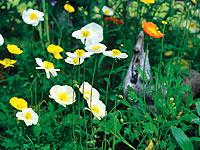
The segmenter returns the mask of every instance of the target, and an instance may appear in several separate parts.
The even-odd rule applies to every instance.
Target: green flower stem
[[[81,116],[81,112],[80,114],[81,110],[81,106],[80,95],[80,91],[78,94],[78,110],[79,116]],[[80,75],[81,68],[79,64],[78,67],[78,83],[80,83],[81,79],[80,77],[81,73]],[[79,133],[80,138],[79,140],[81,147],[82,145],[82,136],[81,131],[82,129],[80,125],[79,127],[80,135]],[[80,59],[79,57],[79,61],[80,63]]]
[[[38,26],[38,30],[41,44],[42,44],[43,49],[45,49],[44,39],[43,34],[42,24],[40,23]]]
[[[161,63],[163,61],[163,57],[164,45],[164,38],[163,36],[161,43],[161,48],[160,61]],[[164,34],[166,26],[165,23],[163,29],[163,34]]]
[[[113,61],[110,73],[109,74],[106,88],[106,95],[105,104],[107,107],[108,96],[108,92],[109,94],[108,90],[109,88],[111,75],[114,67],[115,60],[113,60]],[[106,133],[104,133],[104,141],[105,141],[107,140]],[[105,142],[104,147],[105,150],[107,146],[106,143],[106,142]],[[114,105],[114,107],[115,107],[115,106]]]
[[[92,79],[92,86],[93,88],[94,82],[95,76],[97,68],[97,63],[98,59],[96,54],[95,56],[95,59],[93,72]],[[92,120],[93,116],[91,112],[91,123],[90,121],[91,125],[91,127],[92,137],[91,135],[92,139],[91,139],[92,141],[94,136],[93,125]],[[90,108],[91,108],[92,94],[92,88],[91,91],[91,95],[90,100],[91,98],[90,103]]]
[[[84,110],[83,114],[84,112],[85,125],[86,139],[87,142],[88,140],[88,134],[87,121],[85,118],[86,118],[86,114]],[[83,81],[85,81],[85,63],[83,63]],[[88,149],[88,144],[86,141],[86,149]],[[84,106],[84,99],[82,102],[83,108]],[[84,83],[83,85],[83,94],[84,92]]]
[[[112,149],[115,150],[115,141],[116,141],[115,136],[113,137]],[[116,121],[114,117],[114,134],[116,134]],[[115,98],[115,108],[114,108],[114,113],[116,113],[117,99]],[[114,116],[115,117],[115,116]]]
[[[46,33],[47,43],[45,44],[49,45],[50,44],[50,40],[49,27],[48,14],[48,3],[47,6],[45,0],[42,0],[42,4],[44,15],[44,22]]]

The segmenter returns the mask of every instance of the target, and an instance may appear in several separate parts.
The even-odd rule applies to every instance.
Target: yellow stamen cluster
[[[85,38],[89,37],[91,34],[89,30],[82,30],[81,32],[81,36]]]
[[[118,56],[122,53],[117,49],[113,49],[112,51],[112,55],[114,56]]]
[[[27,120],[31,120],[32,118],[32,114],[30,112],[26,112],[24,115],[24,118]]]
[[[54,68],[54,64],[48,61],[44,61],[44,68],[47,69],[53,69]]]
[[[75,52],[76,56],[79,57],[83,57],[85,53],[86,52],[82,49],[77,49]]]
[[[93,47],[92,45],[92,50],[97,51],[102,47],[99,45],[94,45]]]
[[[30,20],[37,20],[38,19],[38,15],[36,13],[32,12],[32,14],[31,12],[29,16]]]
[[[62,101],[66,101],[67,99],[67,93],[65,92],[58,94],[58,98]]]
[[[100,110],[98,106],[95,105],[91,107],[91,111],[95,113],[100,113]]]

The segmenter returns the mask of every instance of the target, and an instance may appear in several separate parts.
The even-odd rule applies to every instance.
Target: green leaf
[[[196,102],[195,104],[197,111],[197,112],[200,117],[200,101]]]
[[[5,139],[2,144],[2,146],[3,146],[7,149],[11,148],[15,148],[21,145],[18,144],[20,143],[18,143],[13,140],[9,139]]]
[[[41,126],[38,125],[33,127],[33,132],[36,137],[39,138],[40,134],[42,130]]]
[[[180,128],[173,127],[172,128],[171,127],[172,133],[177,142],[181,148],[183,150],[194,150],[193,144],[192,143],[190,139]]]

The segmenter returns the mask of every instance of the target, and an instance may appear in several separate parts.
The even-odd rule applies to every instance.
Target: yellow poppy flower
[[[16,60],[8,59],[10,58],[5,58],[4,60],[0,60],[0,64],[4,65],[4,68],[10,67],[14,67],[13,63],[14,65],[16,62]]]
[[[8,44],[7,47],[8,51],[13,54],[20,54],[24,52],[20,49],[20,48],[13,44]]]
[[[146,4],[151,4],[155,3],[155,0],[139,0],[142,2]]]
[[[75,12],[75,8],[71,5],[70,4],[66,4],[65,3],[64,8],[67,12],[71,13]]]
[[[47,48],[47,50],[48,52],[53,54],[56,59],[62,59],[62,56],[59,54],[64,51],[63,48],[58,45],[50,44]]]
[[[9,102],[10,102],[11,105],[15,108],[19,110],[23,110],[24,108],[28,108],[28,104],[27,103],[24,99],[15,97],[11,98]]]

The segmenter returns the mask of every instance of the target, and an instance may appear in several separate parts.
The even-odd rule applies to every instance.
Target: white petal
[[[67,52],[66,51],[66,55],[69,57],[73,57],[72,58],[76,57],[76,54],[75,53]]]
[[[17,111],[16,116],[19,120],[24,120],[24,116],[22,112],[18,112]]]
[[[0,33],[0,45],[1,47],[4,43],[4,39],[2,35]]]
[[[51,70],[50,73],[51,73],[53,77],[57,76],[57,71],[56,73],[55,69]]]
[[[75,39],[80,39],[81,35],[81,30],[76,30],[78,31],[74,31],[72,34],[72,37],[77,38]]]
[[[117,57],[122,58],[127,58],[129,56],[125,53],[122,53]]]
[[[96,43],[98,44],[86,45],[85,49],[89,52],[97,53],[101,53],[105,51],[107,48],[104,44],[100,43]],[[95,46],[99,46],[101,47],[97,50],[94,50],[93,47]]]
[[[43,66],[43,64],[42,59],[38,58],[35,58],[37,64],[41,67]]]
[[[103,55],[110,57],[114,57],[112,55],[112,51],[105,51],[104,50]]]
[[[50,79],[50,72],[45,70],[47,78]]]

